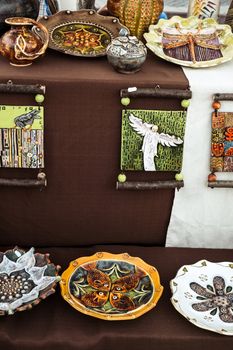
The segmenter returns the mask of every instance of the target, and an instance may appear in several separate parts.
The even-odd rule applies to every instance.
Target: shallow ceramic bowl
[[[149,28],[149,32],[144,34],[144,38],[146,39],[146,46],[159,57],[176,64],[193,68],[199,68],[215,66],[231,60],[233,57],[233,35],[230,26],[218,24],[214,19],[206,18],[208,19],[201,20],[194,16],[187,18],[183,18],[178,16],[174,16],[168,20],[162,19],[155,25],[151,25]],[[175,31],[178,24],[181,32],[175,32],[180,37],[179,42],[183,42],[179,49],[183,47],[184,49],[186,41],[186,48],[188,48],[188,36],[182,34],[186,34],[189,32],[197,33],[196,39],[200,39],[199,43],[202,45],[202,50],[207,45],[213,44],[213,41],[209,41],[206,36],[200,36],[204,33],[211,32],[215,32],[217,37],[219,49],[222,57],[219,57],[215,59],[204,60],[195,62],[191,60],[183,60],[171,57],[165,53],[163,43],[163,37],[164,33]],[[199,31],[200,26],[203,32]],[[195,50],[197,50],[196,43],[195,44]],[[174,38],[173,44],[175,42]]]
[[[121,254],[113,254],[100,252],[88,257],[79,258],[71,262],[67,270],[62,274],[62,278],[60,283],[62,296],[69,304],[82,313],[102,319],[107,320],[129,320],[140,316],[154,307],[162,294],[163,288],[160,284],[159,275],[156,268],[145,263],[142,259],[129,256],[127,253]]]
[[[47,29],[49,33],[49,48],[71,55],[83,57],[97,57],[106,55],[106,49],[113,39],[118,36],[121,30],[128,30],[119,22],[118,18],[110,16],[104,16],[100,15],[93,10],[86,10],[72,11],[66,10],[68,11],[61,11],[51,16],[47,16],[40,18],[39,22],[43,24]]]
[[[14,249],[6,251],[5,253],[0,252],[0,315],[11,314],[15,313],[17,311],[23,311],[27,309],[30,309],[51,294],[55,292],[55,285],[61,279],[58,275],[58,271],[60,267],[50,263],[49,254],[34,253],[34,248],[32,248],[28,251],[15,247]]]
[[[201,328],[226,335],[233,335],[233,263],[227,262],[214,263],[206,260],[201,260],[194,264],[182,266],[178,271],[176,276],[170,283],[171,289],[173,294],[171,301],[176,310],[186,317],[188,321]]]

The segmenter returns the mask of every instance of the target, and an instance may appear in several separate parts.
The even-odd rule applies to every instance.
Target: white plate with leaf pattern
[[[233,262],[226,262],[214,263],[206,260],[202,260],[192,265],[187,265],[183,266],[179,269],[175,278],[171,280],[170,285],[173,294],[171,301],[176,310],[189,320],[193,324],[201,328],[226,335],[233,335]]]

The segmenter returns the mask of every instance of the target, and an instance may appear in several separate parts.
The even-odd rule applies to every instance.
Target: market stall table
[[[184,89],[188,88],[188,81],[179,67],[160,60],[149,54],[146,62],[141,71],[134,75],[121,75],[113,71],[106,58],[84,59],[48,52],[44,58],[29,67],[18,69],[9,65],[4,59],[0,60],[0,81],[5,84],[9,79],[14,83],[27,84],[46,84],[45,117],[45,170],[48,181],[48,187],[41,192],[37,189],[1,187],[0,222],[0,241],[1,251],[16,244],[25,247],[35,246],[38,251],[51,253],[51,259],[65,270],[69,262],[77,257],[90,255],[98,251],[107,251],[115,253],[127,252],[133,256],[139,256],[149,263],[157,267],[165,290],[156,308],[136,320],[121,322],[109,322],[92,318],[77,312],[64,302],[58,292],[30,311],[0,318],[0,346],[6,350],[37,349],[50,350],[54,348],[63,350],[81,349],[79,350],[129,348],[139,349],[143,347],[149,350],[158,347],[162,350],[169,350],[205,348],[217,349],[221,346],[226,348],[231,346],[231,338],[208,332],[193,326],[174,310],[170,302],[169,282],[181,265],[193,263],[203,258],[215,261],[231,260],[232,252],[228,250],[188,249],[164,248],[167,227],[169,220],[174,194],[172,189],[141,192],[116,191],[115,184],[119,171],[121,118],[120,89],[131,87],[154,87]],[[147,98],[132,102],[132,108],[180,109],[180,101],[173,99],[165,100]],[[38,171],[29,169],[0,169],[0,177],[5,178],[34,178]],[[1,104],[33,104],[33,96],[1,94]],[[174,178],[174,173],[151,173],[146,175],[148,179],[164,180]],[[144,179],[145,175],[142,171],[140,174],[131,174],[132,179]]]

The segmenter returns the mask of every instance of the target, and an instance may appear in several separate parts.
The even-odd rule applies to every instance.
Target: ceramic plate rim
[[[160,277],[157,269],[153,266],[148,264],[142,259],[138,257],[133,257],[126,253],[115,254],[106,252],[98,252],[90,256],[80,257],[70,262],[68,267],[62,274],[60,284],[62,297],[74,308],[78,311],[87,315],[95,317],[100,319],[114,321],[119,320],[130,320],[139,317],[154,308],[161,296],[163,291],[163,287],[160,282]],[[146,271],[153,285],[154,292],[150,299],[146,304],[141,306],[135,310],[130,311],[125,314],[106,314],[95,311],[88,309],[82,304],[76,301],[76,299],[71,295],[69,286],[71,277],[72,277],[76,269],[82,265],[96,261],[101,261],[103,260],[110,260],[123,261],[127,263],[135,265]]]
[[[233,43],[231,46],[232,50],[231,55],[224,55],[225,50],[221,50],[223,57],[208,61],[202,61],[194,63],[190,61],[185,61],[170,57],[165,54],[161,46],[161,36],[157,35],[160,39],[160,41],[155,42],[154,47],[148,39],[153,31],[159,30],[164,23],[172,23],[177,21],[180,22],[185,20],[191,23],[192,20],[195,20],[199,22],[206,22],[210,19],[198,20],[195,16],[191,16],[187,18],[185,18],[178,16],[174,16],[167,20],[161,18],[156,25],[150,25],[149,32],[143,34],[146,41],[146,46],[157,56],[165,60],[173,63],[179,65],[190,68],[204,68],[213,67],[227,62],[233,59]],[[218,24],[215,20],[211,19],[212,23],[218,28],[224,28],[230,32],[233,40],[233,34],[229,25],[225,24]]]
[[[174,278],[170,280],[170,287],[172,294],[170,300],[175,309],[184,317],[191,323],[200,328],[206,330],[223,335],[233,336],[233,322],[232,325],[232,331],[227,331],[223,329],[222,330],[216,329],[214,329],[203,324],[197,322],[195,319],[188,317],[179,304],[178,300],[175,299],[176,287],[175,285],[174,287],[174,281],[178,278],[185,274],[184,269],[191,266],[192,267],[199,267],[208,266],[208,264],[224,266],[222,267],[228,267],[233,269],[233,262],[225,261],[217,262],[213,262],[206,259],[202,259],[193,264],[189,264],[183,265],[179,268]],[[184,272],[181,274],[179,273]]]

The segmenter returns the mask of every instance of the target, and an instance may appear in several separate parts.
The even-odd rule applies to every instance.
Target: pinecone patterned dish
[[[34,248],[32,248],[26,252],[22,249],[15,247],[14,249],[6,251],[5,253],[0,252],[0,315],[9,315],[13,314],[17,311],[22,311],[33,308],[32,306],[36,305],[43,299],[55,292],[55,285],[60,279],[58,272],[61,266],[56,266],[49,261],[49,254],[34,253]]]

